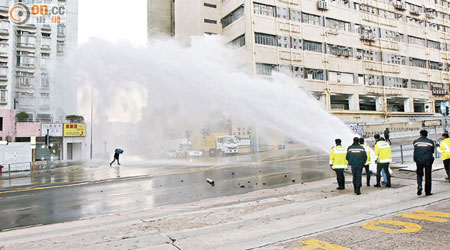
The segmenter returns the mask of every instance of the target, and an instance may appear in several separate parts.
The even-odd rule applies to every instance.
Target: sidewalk
[[[294,185],[276,189],[259,191],[237,196],[216,198],[193,203],[162,207],[144,211],[132,211],[122,214],[115,214],[67,223],[30,228],[0,233],[0,248],[11,249],[113,249],[201,249],[291,249],[282,247],[270,248],[277,244],[340,228],[345,231],[346,227],[360,224],[417,207],[427,206],[439,202],[450,200],[450,184],[443,181],[445,172],[441,170],[434,173],[435,180],[433,188],[434,195],[429,197],[416,195],[415,174],[407,172],[396,172],[393,181],[393,188],[385,188],[363,187],[361,196],[353,195],[351,185],[347,184],[347,191],[337,191],[334,178],[311,183]],[[445,231],[435,231],[442,237],[448,237]],[[395,241],[394,237],[384,237],[384,242]],[[372,249],[392,249],[387,243],[382,247]],[[347,176],[347,181],[351,180],[351,176]]]

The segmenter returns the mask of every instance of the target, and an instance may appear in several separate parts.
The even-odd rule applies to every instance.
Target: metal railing
[[[11,173],[16,173],[31,172],[32,170],[32,162],[23,162],[21,163],[14,163],[2,165],[3,167],[2,171],[2,175],[6,172],[5,168],[6,168],[8,173],[8,177],[11,178]],[[20,165],[21,166],[24,166],[20,169],[18,169],[14,170],[15,165],[16,167]],[[26,170],[26,167],[28,167],[28,170]]]

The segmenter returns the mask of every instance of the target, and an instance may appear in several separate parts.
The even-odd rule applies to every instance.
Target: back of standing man
[[[413,142],[414,148],[414,160],[417,166],[417,180],[418,188],[417,195],[422,195],[422,187],[423,177],[425,174],[425,194],[428,196],[433,194],[431,193],[432,187],[432,165],[434,161],[434,155],[433,157],[435,145],[433,141],[427,138],[428,134],[427,130],[420,130],[420,138]]]
[[[351,167],[353,178],[354,191],[356,195],[360,195],[361,194],[360,190],[362,185],[362,170],[367,160],[367,155],[364,147],[359,144],[359,139],[360,138],[356,137],[353,140],[353,144],[349,147],[348,148],[346,156],[346,159]]]

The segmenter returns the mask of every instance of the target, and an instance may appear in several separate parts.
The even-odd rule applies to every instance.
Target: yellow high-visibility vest
[[[370,147],[364,144],[361,144],[362,148],[363,146],[365,150],[367,155],[367,160],[365,164],[367,166],[368,164],[369,166],[371,162],[370,153]]]
[[[439,152],[442,153],[442,157],[441,155],[442,160],[445,160],[450,159],[450,138],[446,138],[440,143],[440,147],[438,149]]]
[[[348,163],[346,159],[346,154],[347,152],[345,147],[341,146],[335,146],[331,149],[330,158],[330,165],[332,165],[332,168],[335,169],[347,169],[347,167]]]
[[[378,141],[375,145],[375,157],[379,164],[380,163],[388,163],[392,162],[392,156],[390,144],[385,141]]]

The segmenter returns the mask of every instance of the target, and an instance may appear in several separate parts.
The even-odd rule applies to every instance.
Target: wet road
[[[16,228],[64,222],[114,213],[130,211],[137,211],[165,205],[184,203],[215,197],[240,194],[257,190],[278,187],[297,183],[314,181],[324,179],[335,175],[328,167],[326,155],[310,152],[304,149],[296,149],[243,156],[227,157],[209,160],[175,161],[154,161],[143,164],[131,164],[112,168],[107,165],[78,166],[62,169],[47,173],[42,173],[37,176],[0,181],[0,231],[9,230]],[[207,178],[214,180],[216,185],[211,185],[206,182]]]

